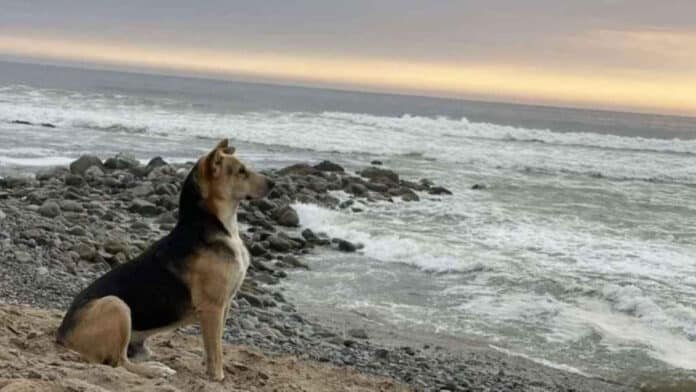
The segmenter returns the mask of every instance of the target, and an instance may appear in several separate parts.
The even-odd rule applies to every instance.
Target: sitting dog
[[[133,363],[129,361],[128,354],[149,354],[144,341],[154,334],[196,322],[200,323],[203,338],[207,373],[212,380],[223,380],[222,338],[225,321],[232,299],[241,286],[250,262],[250,256],[239,235],[237,224],[237,210],[241,200],[263,198],[275,184],[270,179],[251,170],[236,157],[227,140],[223,140],[208,154],[200,159],[188,174],[181,191],[177,224],[169,234],[155,243],[136,258],[113,269],[95,281],[75,297],[57,332],[57,343],[79,353],[91,362],[120,366],[132,372],[149,377],[172,375],[175,371],[158,362]]]

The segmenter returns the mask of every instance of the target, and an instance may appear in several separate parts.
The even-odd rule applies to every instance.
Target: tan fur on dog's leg
[[[209,308],[205,308],[198,312],[201,327],[204,346],[206,357],[206,363],[207,373],[210,378],[216,381],[220,381],[224,379],[222,351],[222,339],[224,316],[224,310],[217,306],[213,306]]]
[[[131,333],[131,315],[129,306],[119,298],[114,296],[107,296],[95,300],[90,303],[81,311],[74,327],[65,340],[66,347],[78,352],[91,362],[116,366],[121,365],[128,370],[134,373],[149,377],[157,377],[170,375],[176,372],[162,364],[154,363],[132,364],[127,357],[127,349]]]

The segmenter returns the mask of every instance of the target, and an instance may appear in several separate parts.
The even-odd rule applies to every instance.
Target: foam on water
[[[542,173],[566,173],[622,179],[633,179],[668,182],[696,183],[696,167],[688,163],[696,152],[696,141],[652,139],[616,136],[596,133],[565,133],[473,122],[466,119],[435,118],[405,115],[401,117],[384,117],[364,114],[331,112],[317,113],[257,112],[235,113],[213,113],[196,110],[189,105],[169,100],[156,100],[115,95],[68,93],[57,90],[44,90],[18,86],[0,87],[0,123],[18,119],[53,123],[63,128],[85,128],[113,133],[146,134],[181,139],[197,136],[213,137],[228,136],[251,143],[270,144],[320,151],[356,152],[383,155],[413,155],[425,158],[479,165],[486,170],[505,168]],[[652,154],[653,164],[646,165],[646,154]],[[674,159],[673,154],[686,154],[680,159]]]
[[[413,265],[427,271],[439,272],[448,271],[463,271],[474,267],[465,265],[456,256],[442,253],[429,253],[423,250],[423,245],[412,239],[406,238],[397,234],[383,234],[366,230],[362,221],[354,215],[330,210],[311,204],[296,203],[292,206],[297,210],[302,225],[318,232],[323,232],[333,237],[344,238],[363,245],[362,253],[373,259],[385,262],[403,263]]]
[[[440,201],[423,193],[420,203],[372,203],[360,206],[365,212],[336,211],[301,203],[295,204],[302,226],[364,245],[360,268],[333,271],[338,290],[320,298],[346,308],[383,314],[384,319],[406,327],[417,325],[438,333],[481,335],[496,341],[496,349],[570,371],[594,373],[604,367],[654,366],[635,353],[681,368],[696,369],[696,265],[696,223],[692,206],[696,193],[695,140],[672,140],[625,137],[590,132],[566,133],[522,128],[441,117],[400,116],[392,117],[336,112],[215,112],[175,100],[6,86],[0,88],[0,166],[46,166],[65,164],[81,152],[128,150],[149,158],[154,150],[171,161],[191,160],[211,145],[207,138],[228,137],[286,155],[290,151],[305,160],[334,159],[343,164],[380,158],[411,179],[427,177],[452,189],[455,194]],[[398,294],[388,301],[378,291],[359,286],[367,274],[388,276]],[[54,123],[58,128],[45,128],[8,123],[14,120]],[[492,182],[486,191],[470,191],[471,182]],[[428,295],[414,289],[398,287],[398,279],[407,279]],[[322,259],[343,256],[321,254]],[[247,152],[253,157],[261,148]]]

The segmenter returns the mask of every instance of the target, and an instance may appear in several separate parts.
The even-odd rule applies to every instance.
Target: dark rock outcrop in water
[[[292,354],[301,358],[353,367],[363,372],[392,377],[423,391],[596,391],[621,391],[630,389],[513,360],[504,355],[474,350],[465,355],[413,343],[406,347],[382,346],[373,342],[378,332],[364,327],[346,329],[344,324],[328,325],[311,322],[286,299],[277,284],[291,272],[312,268],[301,259],[306,252],[333,251],[359,252],[360,245],[345,239],[333,239],[307,228],[298,229],[303,224],[291,206],[293,202],[314,203],[328,208],[355,211],[374,201],[403,197],[428,198],[432,183],[403,181],[394,171],[369,169],[359,177],[338,169],[339,165],[326,163],[317,165],[300,164],[267,172],[277,184],[268,200],[241,203],[238,219],[249,227],[240,235],[253,256],[247,279],[234,303],[225,333],[225,339],[234,343],[255,346],[266,352]],[[36,307],[65,309],[76,293],[88,283],[114,266],[138,254],[173,227],[177,216],[178,191],[191,165],[169,165],[159,157],[144,166],[129,158],[114,157],[107,166],[96,156],[85,155],[71,164],[69,169],[45,170],[34,179],[3,179],[0,183],[0,298],[5,302],[26,304]],[[352,199],[343,202],[330,192],[351,189]],[[198,333],[196,327],[186,327],[184,333]]]

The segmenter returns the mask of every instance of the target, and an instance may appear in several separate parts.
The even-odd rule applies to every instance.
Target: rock
[[[83,242],[75,246],[72,250],[78,254],[81,259],[89,262],[93,261],[97,253],[93,246]]]
[[[248,293],[242,292],[240,292],[238,296],[243,299],[247,301],[252,307],[263,307],[263,302],[260,298]]]
[[[325,160],[314,166],[314,168],[320,171],[331,172],[337,172],[341,173],[345,172],[344,168],[341,166],[337,164],[327,160]]]
[[[128,245],[124,240],[111,238],[106,240],[102,245],[105,251],[110,254],[115,255],[119,253],[128,254],[128,249],[129,251]]]
[[[150,182],[144,182],[134,187],[129,190],[132,195],[137,198],[140,198],[145,197],[155,192],[154,188]]]
[[[414,201],[418,201],[421,199],[420,198],[414,191],[410,189],[404,188],[401,194],[401,197],[403,201],[408,201],[406,202]]]
[[[434,186],[430,188],[429,187],[428,193],[432,195],[452,195],[452,192],[446,188],[445,188],[441,186]]]
[[[129,207],[129,211],[138,213],[144,216],[155,216],[159,214],[159,210],[156,205],[146,200],[140,199],[135,199]]]
[[[104,173],[102,169],[98,166],[95,165],[90,167],[84,172],[84,176],[88,177],[89,178],[96,178],[103,177]]]
[[[294,268],[300,268],[304,269],[309,270],[309,267],[304,263],[300,261],[297,257],[291,255],[287,255],[282,258],[282,262]]]
[[[276,251],[281,252],[286,252],[292,249],[292,245],[289,240],[282,238],[277,235],[272,235],[269,239],[270,248]]]
[[[380,348],[375,351],[375,356],[379,359],[387,359],[389,354],[389,351],[386,349]]]
[[[365,185],[358,183],[350,183],[344,190],[348,193],[357,196],[365,196],[369,193],[368,189]]]
[[[347,334],[352,337],[358,339],[368,339],[368,335],[364,329],[356,328],[358,329],[351,329],[347,331]]]
[[[153,158],[147,163],[146,168],[147,168],[149,172],[158,167],[165,166],[167,165],[167,162],[161,157],[158,156]]]
[[[479,183],[475,183],[471,188],[473,190],[483,190],[488,188],[488,186],[484,184]]]
[[[83,227],[79,226],[74,226],[70,228],[66,231],[69,234],[77,236],[84,236],[86,235],[86,231]]]
[[[61,211],[59,205],[54,201],[48,200],[41,205],[38,210],[39,214],[46,217],[50,218],[54,218],[59,215],[60,215]]]
[[[85,183],[83,177],[75,174],[69,174],[65,177],[64,181],[66,185],[73,186],[80,186]]]
[[[273,214],[274,219],[279,225],[289,227],[295,227],[299,226],[299,217],[296,211],[291,207],[287,205],[276,210]]]
[[[105,168],[102,162],[97,156],[91,155],[83,155],[75,161],[70,164],[70,170],[73,174],[84,175],[87,169],[93,166],[97,166],[101,169]]]
[[[177,195],[179,193],[177,188],[174,184],[166,183],[162,183],[164,184],[159,184],[155,187],[154,192],[159,195],[170,195],[168,196]]]
[[[271,201],[267,199],[257,199],[251,201],[250,204],[255,207],[259,209],[260,211],[265,212],[273,210],[277,208],[276,204]]]
[[[334,241],[336,242],[340,251],[352,253],[357,251],[357,246],[354,244],[348,241],[341,239],[335,239]]]
[[[139,166],[140,162],[136,159],[132,155],[123,153],[119,153],[114,157],[107,159],[104,163],[104,167],[114,170],[128,170]]]
[[[380,178],[386,178],[395,183],[399,183],[399,177],[397,173],[391,170],[377,167],[369,167],[357,173],[363,177],[368,178],[372,180]]]
[[[34,124],[30,122],[25,120],[14,120],[10,122],[11,124],[26,125],[32,125]]]
[[[383,162],[380,160],[373,160],[369,163],[371,163],[371,165],[379,166],[383,165]]]
[[[322,172],[306,163],[299,163],[284,168],[279,170],[278,173],[281,175],[287,175],[291,174],[300,175],[316,175]]]
[[[85,211],[82,205],[82,204],[76,201],[72,200],[65,200],[60,202],[60,207],[62,211],[79,212]]]
[[[267,249],[260,243],[256,242],[249,248],[249,252],[250,252],[252,256],[262,256],[268,253]]]
[[[0,211],[0,221],[6,218],[6,214],[1,210]]]
[[[41,123],[40,126],[47,128],[55,128],[57,127],[53,124],[49,123]]]
[[[313,243],[318,242],[320,238],[316,236],[316,235],[311,229],[307,228],[301,232],[302,237],[308,242]]]

